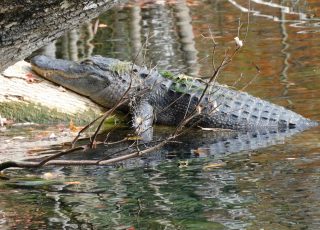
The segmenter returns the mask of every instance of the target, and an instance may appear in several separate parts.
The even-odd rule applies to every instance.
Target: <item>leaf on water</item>
[[[226,163],[222,162],[220,163],[211,163],[203,167],[203,170],[207,170],[219,168],[226,166]]]
[[[66,185],[79,185],[82,183],[79,181],[68,181],[63,183]]]
[[[58,179],[56,178],[58,178],[58,174],[53,173],[49,172],[45,173],[40,177],[46,180]]]
[[[16,136],[11,139],[13,140],[22,140],[26,138],[27,137],[20,136]]]
[[[192,152],[195,156],[200,157],[205,157],[209,155],[209,148],[199,148],[192,150]]]
[[[109,26],[106,24],[101,23],[97,26],[100,28],[107,28]]]
[[[178,163],[178,167],[181,168],[185,168],[189,166],[188,161],[189,160],[184,160],[186,161],[179,161]]]
[[[37,134],[36,138],[37,140],[46,141],[56,141],[58,138],[55,134],[49,131],[44,131],[42,132],[38,134]]]
[[[43,152],[47,150],[47,148],[43,148],[39,147],[41,148],[32,148],[34,149],[27,150],[27,154],[30,155],[39,155],[43,154]]]
[[[288,157],[290,158],[286,158],[286,160],[296,160],[296,158],[290,157],[292,158]]]

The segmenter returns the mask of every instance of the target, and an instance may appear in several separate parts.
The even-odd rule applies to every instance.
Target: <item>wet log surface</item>
[[[29,56],[32,52],[63,35],[68,30],[72,29],[97,16],[101,13],[122,2],[124,0],[46,0],[42,1],[30,0],[23,1],[19,0],[2,0],[0,3],[0,72],[16,62]]]

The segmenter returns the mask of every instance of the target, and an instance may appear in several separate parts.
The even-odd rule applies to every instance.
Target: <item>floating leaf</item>
[[[226,166],[226,163],[222,162],[220,163],[211,163],[203,167],[203,170],[208,170],[212,169],[219,168]]]
[[[207,148],[199,148],[192,150],[192,152],[195,156],[200,157],[205,157],[209,155],[209,150],[211,149]]]
[[[55,179],[58,177],[58,174],[50,173],[52,172],[46,172],[48,173],[44,173],[41,177],[46,180],[50,180]]]
[[[180,168],[184,168],[188,167],[188,160],[184,160],[186,161],[179,161],[178,165],[179,167]]]
[[[296,160],[296,158],[290,157],[288,158],[285,159],[287,160]]]
[[[100,28],[107,28],[109,26],[106,24],[101,23],[97,26]]]
[[[69,182],[64,182],[65,185],[79,185],[82,183],[79,181],[67,181]]]

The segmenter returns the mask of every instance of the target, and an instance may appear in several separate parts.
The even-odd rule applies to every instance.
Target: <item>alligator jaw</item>
[[[32,70],[38,74],[46,79],[71,90],[79,94],[89,97],[105,89],[110,83],[109,75],[98,68],[96,68],[89,63],[79,63],[72,61],[58,59],[54,59],[43,55],[39,55],[32,58],[31,61]]]
[[[69,73],[71,68],[76,69],[76,68],[79,64],[76,63],[72,61],[57,59],[53,59],[49,57],[43,55],[39,55],[34,57],[31,59],[31,64],[33,71],[34,71],[41,76],[42,76],[50,80],[54,81],[53,75],[56,74],[63,75],[66,77],[72,78],[76,78],[76,76],[72,76],[70,73],[68,77],[68,73]]]

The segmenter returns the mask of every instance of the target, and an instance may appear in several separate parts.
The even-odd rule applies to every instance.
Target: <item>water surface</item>
[[[7,175],[12,179],[0,182],[0,226],[4,229],[149,229],[320,229],[320,223],[320,170],[320,129],[316,128],[299,134],[276,140],[269,146],[261,144],[260,148],[230,147],[236,139],[217,140],[208,138],[195,142],[190,140],[205,134],[188,135],[182,145],[173,145],[153,154],[150,159],[135,160],[111,167],[74,167],[46,168],[39,170],[7,170]],[[212,72],[212,34],[218,45],[214,60],[219,64],[227,48],[234,49],[234,37],[246,38],[245,46],[224,71],[218,80],[253,94],[289,108],[309,118],[320,120],[320,4],[316,1],[272,1],[252,0],[248,34],[246,36],[248,1],[244,0],[206,1],[165,1],[131,2],[106,13],[76,30],[70,31],[57,41],[38,51],[56,57],[78,60],[96,54],[114,57],[124,60],[132,60],[176,72],[182,72],[195,76],[209,76]],[[93,157],[105,154],[102,150],[94,153]],[[228,153],[218,152],[222,144]],[[256,65],[262,71],[256,78]],[[239,21],[243,26],[238,34]],[[46,178],[47,173],[51,173],[53,178]]]

